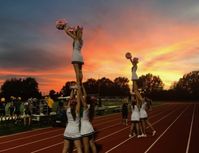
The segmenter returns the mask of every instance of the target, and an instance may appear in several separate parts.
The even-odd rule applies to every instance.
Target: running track
[[[125,126],[121,124],[121,119],[118,113],[100,117],[96,117],[93,123],[95,128],[98,132],[96,140],[97,143],[102,144],[103,147],[101,152],[104,153],[198,153],[199,151],[198,145],[199,139],[199,103],[168,103],[158,106],[154,107],[152,111],[149,114],[149,119],[155,128],[157,133],[153,138],[151,135],[151,130],[147,128],[148,137],[139,139],[134,137],[130,138],[128,137],[129,131],[130,126]],[[0,153],[61,153],[63,145],[63,134],[64,128],[46,128],[44,129],[40,129],[7,136],[0,137]]]

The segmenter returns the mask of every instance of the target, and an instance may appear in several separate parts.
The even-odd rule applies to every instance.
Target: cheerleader
[[[66,21],[62,19],[63,20],[58,20],[56,23],[56,28],[60,30],[64,30],[67,35],[73,39],[73,47],[72,58],[72,62],[75,72],[76,76],[76,80],[81,101],[83,101],[83,96],[81,88],[82,84],[83,76],[82,70],[82,66],[84,63],[83,57],[81,51],[81,49],[83,45],[83,41],[82,37],[83,33],[83,27],[78,26],[76,27],[70,27]]]
[[[139,134],[139,125],[140,117],[139,110],[137,104],[137,99],[135,98],[138,98],[134,95],[133,95],[131,107],[132,112],[131,117],[131,125],[130,130],[129,137],[132,137],[132,133],[134,137],[136,134],[137,138],[139,138],[142,136]]]
[[[138,58],[136,57],[132,58],[134,59],[131,58],[130,60],[132,64],[133,65],[131,70],[132,72],[132,78],[131,79],[133,83],[133,89],[132,87],[134,94],[135,92],[135,94],[139,101],[137,102],[141,102],[143,100],[141,95],[139,91],[138,90],[137,82],[138,80],[138,76],[136,72],[137,70]]]
[[[95,104],[96,99],[94,99],[94,97],[87,96],[86,92],[84,87],[83,86],[84,100],[83,102],[82,100],[83,109],[83,113],[81,119],[81,128],[80,132],[82,137],[84,152],[85,153],[89,153],[89,150],[91,147],[92,153],[97,153],[97,151],[95,143],[94,136],[95,132],[91,123],[92,121],[94,116]]]
[[[77,151],[78,153],[82,153],[81,144],[81,140],[80,142],[81,137],[80,130],[80,119],[79,115],[80,111],[80,99],[77,91],[77,96],[74,92],[77,90],[72,90],[71,93],[71,97],[66,107],[66,111],[68,122],[65,129],[64,134],[64,146],[62,152],[63,153],[67,153],[71,147],[71,146],[69,145],[74,144],[77,149]],[[76,95],[77,97],[74,96]]]
[[[146,130],[146,126],[145,121],[146,121],[148,116],[146,110],[146,105],[147,105],[145,101],[143,102],[142,102],[140,110],[140,126],[141,124],[140,128],[141,126],[142,135],[140,136],[144,137],[147,137],[146,132],[145,128]]]
[[[146,125],[148,125],[152,131],[152,133],[153,137],[156,133],[156,131],[150,122],[149,123],[148,117],[147,110],[149,110],[151,106],[151,100],[143,96],[143,100],[140,110],[140,117],[141,125],[142,133],[142,137],[146,137],[147,136],[146,133]]]
[[[139,61],[140,60],[136,57],[135,56],[132,60],[132,56],[130,52],[127,52],[125,55],[125,56],[132,64],[133,65],[131,69],[132,75],[131,79],[132,81],[133,86],[132,87],[132,92],[135,93],[135,94],[139,101],[137,102],[142,102],[143,100],[141,95],[139,91],[138,90],[137,82],[139,78],[138,77],[137,72],[136,74],[137,69],[137,65]]]

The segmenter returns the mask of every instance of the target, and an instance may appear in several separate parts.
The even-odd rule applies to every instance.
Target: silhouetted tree
[[[97,79],[97,83],[99,87],[97,88],[99,88],[99,92],[102,97],[107,96],[115,96],[113,90],[114,92],[114,85],[113,81],[112,81],[109,79],[104,77],[102,78],[98,80]]]
[[[98,85],[97,80],[96,80],[92,78],[89,79],[85,82],[83,83],[86,90],[87,94],[91,94],[94,95],[98,94]]]
[[[159,76],[155,76],[149,73],[148,74],[140,76],[138,82],[138,87],[142,89],[147,96],[154,99],[155,98],[157,98],[161,95],[159,94],[162,90],[163,91],[164,84],[163,83]]]
[[[67,81],[63,87],[62,87],[61,91],[61,95],[66,96],[70,96],[70,92],[71,92],[70,86],[76,82],[74,81],[68,81],[68,83]]]
[[[130,90],[128,82],[129,84],[129,82],[128,78],[122,77],[118,77],[114,79],[114,92],[115,90],[114,94],[117,96],[128,96],[130,94]]]
[[[7,99],[8,100],[9,100],[11,96],[18,97],[20,97],[25,100],[31,97],[39,98],[41,97],[41,93],[39,92],[38,85],[37,81],[33,78],[29,77],[24,79],[18,78],[20,79],[15,78],[9,79],[11,80],[6,80],[1,87],[1,95]]]
[[[25,79],[23,79],[22,83],[24,92],[23,90],[23,92],[24,98],[27,99],[31,97],[39,98],[41,97],[41,93],[40,93],[38,88],[38,84],[36,80],[36,79],[29,77]]]
[[[187,99],[192,100],[198,100],[199,98],[199,71],[192,71],[194,72],[189,72],[191,73],[186,74],[181,78],[180,78],[178,82],[174,84],[173,85],[171,89],[172,91],[173,89],[175,96],[176,94],[176,98],[180,99],[189,100]]]
[[[23,93],[22,86],[21,87],[22,82],[21,84],[22,80],[21,79],[11,78],[10,80],[6,80],[1,87],[1,93],[2,97],[5,97],[7,101],[9,99],[10,99],[11,96],[18,97],[20,96],[20,98]]]

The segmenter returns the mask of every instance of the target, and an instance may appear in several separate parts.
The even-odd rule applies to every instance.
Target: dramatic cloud
[[[198,18],[199,12],[199,2],[196,0],[166,0],[142,0],[125,1],[117,0],[102,0],[98,1],[88,0],[70,0],[66,1],[60,0],[36,0],[32,1],[22,0],[20,2],[10,1],[6,1],[0,5],[0,31],[1,35],[0,40],[0,85],[7,79],[14,77],[35,77],[39,83],[40,90],[45,93],[52,89],[59,91],[66,81],[75,80],[75,76],[73,68],[71,64],[72,46],[72,39],[67,36],[63,31],[60,31],[55,28],[55,21],[60,18],[66,18],[72,26],[79,24],[84,26],[84,30],[83,37],[84,41],[83,52],[85,63],[83,69],[84,75],[84,79],[106,77],[113,79],[119,76],[123,76],[131,78],[131,63],[123,57],[127,51],[131,52],[133,56],[137,56],[140,60],[138,70],[139,75],[150,73],[161,76],[160,77],[168,88],[173,82],[178,80],[184,74],[198,69],[199,62],[199,48],[198,44],[199,38],[199,22]]]

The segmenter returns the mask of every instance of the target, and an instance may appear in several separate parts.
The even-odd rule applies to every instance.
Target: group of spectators
[[[16,123],[21,120],[23,120],[24,125],[31,125],[31,121],[32,115],[48,115],[51,113],[54,102],[50,97],[45,97],[44,99],[30,98],[28,100],[24,101],[21,100],[21,96],[16,98],[12,96],[11,98],[10,96],[10,101],[6,101],[5,98],[2,97],[0,100],[0,122],[2,122],[8,120],[13,120],[15,124]]]

